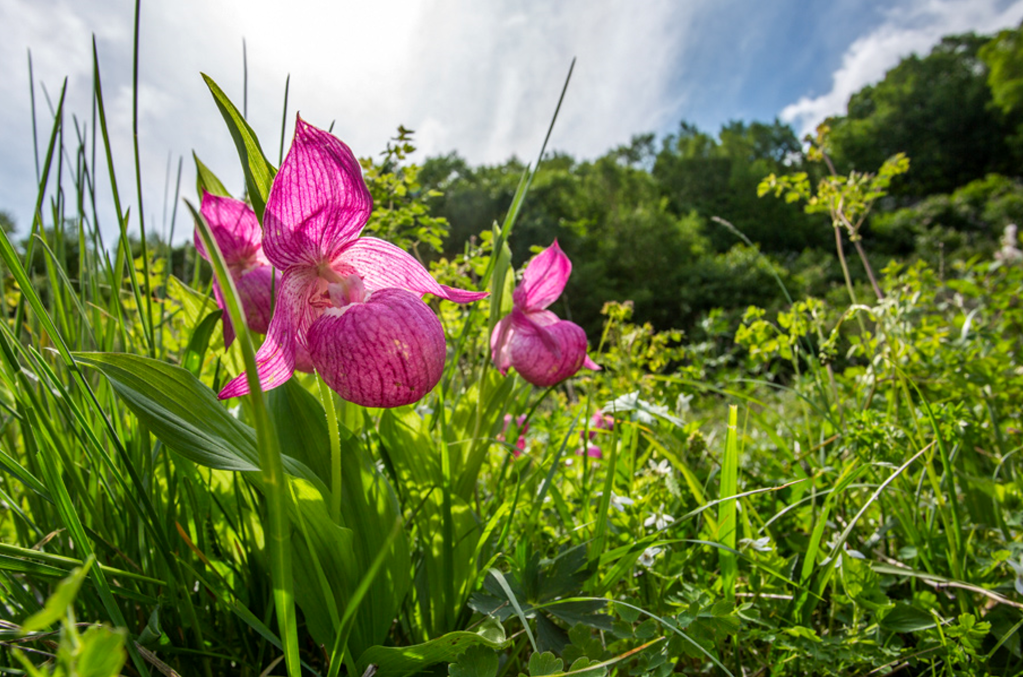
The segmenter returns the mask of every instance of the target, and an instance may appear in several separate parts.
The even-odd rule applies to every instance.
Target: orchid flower
[[[393,407],[416,402],[432,389],[441,378],[446,352],[445,338],[439,319],[420,297],[427,293],[461,303],[478,300],[487,294],[456,289],[437,283],[417,260],[394,245],[372,237],[359,237],[368,219],[373,202],[362,177],[360,165],[347,145],[329,134],[297,118],[294,141],[270,189],[265,209],[263,246],[266,258],[282,272],[274,314],[256,360],[261,387],[266,390],[283,385],[306,360],[343,399],[365,406]],[[249,391],[244,373],[227,384],[219,394],[221,400],[242,395]]]
[[[262,231],[254,211],[244,202],[228,197],[215,196],[204,191],[200,209],[218,246],[221,250],[238,292],[248,327],[256,333],[265,334],[271,319],[272,305],[273,269],[262,250]],[[235,330],[226,312],[223,316],[223,331],[225,347],[229,347],[235,338]],[[214,281],[213,289],[217,307],[223,310],[225,306],[219,279]],[[200,256],[209,261],[208,254],[197,229],[194,236],[195,247]]]
[[[522,282],[513,292],[513,310],[496,325],[491,337],[492,360],[503,376],[511,366],[528,382],[539,387],[552,386],[573,375],[582,367],[597,370],[601,368],[586,355],[586,335],[582,328],[572,322],[559,319],[553,312],[546,310],[561,294],[571,273],[571,263],[556,241],[534,258],[526,267]]]

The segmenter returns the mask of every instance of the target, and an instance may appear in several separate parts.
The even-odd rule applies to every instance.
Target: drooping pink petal
[[[253,331],[260,334],[266,334],[271,320],[273,304],[274,270],[271,266],[263,265],[254,268],[242,274],[235,282],[249,328]],[[280,284],[279,277],[276,284]]]
[[[404,289],[390,288],[374,292],[366,302],[326,311],[308,330],[308,347],[313,363],[325,382],[345,400],[369,407],[394,407],[413,403],[425,396],[441,379],[445,358],[445,339],[440,321],[430,308],[415,294]]]
[[[221,318],[223,323],[222,328],[225,348],[229,348],[235,339],[236,333],[226,308],[226,304],[223,295],[219,282],[214,277],[213,286],[214,297],[218,308],[222,310]]]
[[[419,261],[403,250],[385,241],[371,237],[362,237],[347,244],[332,261],[332,266],[339,275],[355,273],[361,276],[366,289],[372,291],[388,288],[401,288],[420,294],[430,294],[459,303],[466,303],[486,297],[487,292],[472,292],[453,288],[436,282]]]
[[[534,323],[524,314],[513,311],[513,330],[510,345],[511,364],[526,381],[538,387],[552,386],[573,375],[580,369],[586,356],[586,335],[580,326],[568,321],[561,321],[543,328]]]
[[[368,218],[372,207],[372,199],[363,179],[360,165],[349,147],[330,134],[308,124],[298,116],[294,141],[271,187],[264,215],[264,248],[268,259],[281,269],[294,265],[316,265],[325,260],[333,260],[345,244],[358,237]]]
[[[584,360],[583,367],[591,370],[598,371],[602,370],[601,366],[595,362],[587,355]]]
[[[508,369],[512,366],[511,361],[509,340],[512,327],[511,315],[507,315],[499,321],[493,330],[490,343],[493,363],[502,375],[507,375]]]
[[[254,212],[245,202],[231,198],[213,195],[204,191],[201,204],[200,211],[210,227],[211,232],[228,265],[246,261],[257,255],[260,250],[262,231]],[[194,237],[194,243],[198,252],[204,259],[210,260],[197,228]]]
[[[513,302],[523,311],[530,312],[545,309],[559,297],[563,290],[571,273],[572,265],[555,240],[552,245],[536,256],[526,267],[521,284],[513,292]]]
[[[296,341],[295,370],[305,373],[313,373],[315,369],[307,348]]]
[[[592,415],[590,424],[593,429],[611,431],[614,427],[614,420],[613,416],[606,414],[601,410],[598,410]]]
[[[278,285],[276,307],[264,342],[256,354],[256,364],[261,386],[264,391],[280,386],[291,378],[295,368],[296,354],[300,346],[305,340],[305,333],[315,318],[316,310],[310,303],[310,298],[316,295],[318,279],[307,271],[285,271]],[[228,399],[249,393],[247,376],[243,373],[228,383],[217,396],[221,399]]]

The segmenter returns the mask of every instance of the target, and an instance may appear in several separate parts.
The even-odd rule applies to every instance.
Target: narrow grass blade
[[[726,500],[738,494],[738,444],[737,417],[738,409],[736,405],[729,405],[728,425],[721,471],[719,497],[722,501],[718,510],[718,541],[726,547],[719,551],[719,562],[722,574],[723,591],[726,599],[730,602],[734,602],[737,577],[737,561],[735,555],[737,523],[736,514],[736,499]]]
[[[288,673],[292,677],[300,677],[301,671],[291,555],[289,518],[288,511],[291,498],[276,434],[273,429],[256,368],[255,351],[244,317],[236,288],[221,251],[205,219],[191,204],[186,202],[192,214],[221,285],[227,310],[235,327],[239,328],[238,336],[244,359],[257,438],[268,516],[267,535],[275,602]]]

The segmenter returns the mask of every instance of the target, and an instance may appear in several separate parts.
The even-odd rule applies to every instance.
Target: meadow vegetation
[[[299,371],[284,384],[221,402],[216,393],[263,358],[233,261],[207,208],[209,196],[230,197],[196,150],[196,190],[178,184],[162,237],[121,207],[128,174],[111,164],[98,56],[92,114],[73,118],[58,98],[52,118],[40,114],[40,180],[34,220],[16,239],[6,217],[0,241],[0,673],[15,675],[333,675],[400,677],[424,672],[458,677],[651,675],[1013,675],[1023,673],[1023,300],[1023,253],[1016,226],[1023,218],[1023,36],[1014,29],[992,37],[949,36],[929,56],[908,58],[804,142],[781,122],[729,123],[714,137],[684,123],[669,137],[641,136],[591,162],[542,151],[537,162],[473,167],[455,154],[411,163],[414,135],[403,127],[381,155],[360,160],[373,208],[364,232],[404,249],[447,290],[488,292],[483,299],[425,297],[442,324],[446,355],[436,388],[411,405],[364,407],[316,374]],[[574,267],[550,312],[583,328],[596,365],[554,385],[536,386],[525,362],[495,368],[491,340],[513,313],[526,308],[527,262],[556,241]],[[288,160],[274,166],[231,98],[210,79],[210,124],[225,124],[238,149],[248,204],[265,225]],[[116,214],[102,214],[94,185],[100,171],[110,177]],[[169,244],[187,220],[204,248]],[[113,222],[118,241],[101,238]]]

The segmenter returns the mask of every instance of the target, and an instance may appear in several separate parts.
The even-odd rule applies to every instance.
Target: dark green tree
[[[945,37],[926,57],[911,56],[889,71],[881,82],[864,88],[851,97],[846,115],[831,119],[832,137],[831,153],[841,173],[851,170],[868,171],[879,166],[889,157],[903,151],[913,160],[913,170],[893,188],[893,194],[917,199],[934,193],[948,193],[991,172],[1013,175],[1017,173],[1012,148],[1007,141],[1015,127],[1003,111],[994,105],[988,82],[988,67],[978,54],[988,38],[971,34]]]
[[[765,251],[776,253],[797,253],[808,247],[827,247],[827,231],[821,228],[821,220],[803,213],[795,206],[783,203],[768,204],[756,198],[756,186],[766,174],[786,172],[802,167],[804,160],[800,143],[790,127],[776,120],[772,123],[747,123],[735,121],[723,126],[717,140],[684,121],[678,133],[666,138],[652,170],[674,213],[680,216],[694,211],[706,221],[716,216],[729,221]],[[736,236],[726,229],[715,226],[708,229],[707,234],[714,249],[723,253],[738,242]]]

